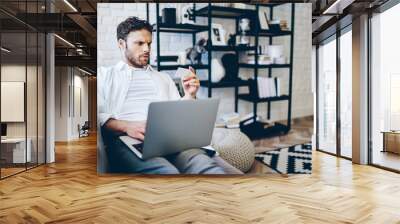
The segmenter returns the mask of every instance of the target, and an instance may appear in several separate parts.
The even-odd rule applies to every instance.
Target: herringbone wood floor
[[[288,177],[276,175],[221,177],[164,177],[122,176],[96,176],[96,141],[93,136],[79,141],[57,145],[57,160],[55,164],[43,166],[4,180],[0,181],[0,223],[178,223],[375,223],[400,223],[400,175],[368,166],[351,165],[351,162],[318,152],[314,152],[313,175],[296,175]]]

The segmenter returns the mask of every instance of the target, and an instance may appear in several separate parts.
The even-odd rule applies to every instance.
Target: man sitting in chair
[[[121,51],[123,60],[114,66],[106,68],[100,68],[98,78],[98,91],[99,119],[106,148],[111,167],[114,172],[153,174],[224,174],[223,169],[201,149],[192,149],[163,157],[157,157],[146,160],[139,159],[118,137],[122,134],[126,134],[132,137],[143,141],[145,137],[145,128],[149,103],[156,101],[163,101],[185,99],[194,100],[199,87],[199,82],[192,67],[192,74],[182,79],[182,84],[185,95],[181,98],[173,80],[167,74],[156,71],[148,64],[152,39],[152,26],[146,21],[133,16],[118,24],[117,33],[118,44]]]

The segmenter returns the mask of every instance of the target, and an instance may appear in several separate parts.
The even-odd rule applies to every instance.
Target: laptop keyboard
[[[143,148],[143,143],[138,143],[140,144],[133,144],[132,146],[138,150],[138,151],[142,152]]]

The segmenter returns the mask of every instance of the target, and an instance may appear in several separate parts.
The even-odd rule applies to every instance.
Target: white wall
[[[55,122],[56,126],[55,139],[57,141],[67,141],[79,138],[78,137],[78,124],[83,125],[88,119],[88,80],[87,76],[83,76],[84,74],[75,68],[69,67],[56,67],[55,96]],[[77,89],[81,91],[80,96],[82,113],[80,114],[76,105],[79,104],[77,96],[79,96]]]
[[[313,97],[311,87],[312,78],[311,65],[311,4],[296,4],[295,31],[294,37],[293,78],[293,90],[292,114],[293,118],[313,115]],[[97,27],[98,37],[97,42],[98,56],[97,61],[99,66],[110,66],[122,59],[117,45],[116,32],[117,25],[126,18],[134,15],[146,20],[146,7],[144,3],[98,3]],[[192,45],[191,35],[183,34],[165,33],[161,33],[160,43],[162,55],[177,55],[176,52],[183,51]],[[219,114],[234,112],[234,88],[228,88],[226,89],[213,89],[213,97],[221,98],[221,103],[219,109]],[[285,120],[287,117],[287,102],[272,102],[271,116],[272,120]],[[282,93],[288,92],[288,69],[278,69],[273,72],[274,76],[281,77]],[[290,4],[278,7],[274,12],[275,18],[279,18],[288,20],[290,26]],[[221,23],[228,33],[233,33],[235,28],[234,20],[222,19],[213,19],[213,22]],[[239,101],[239,114],[246,114],[252,112],[252,104],[244,101]],[[285,51],[287,58],[290,44],[288,36],[274,39],[274,44],[278,44],[283,43],[286,47]],[[242,69],[240,71],[240,75],[245,78],[252,77],[252,69]],[[264,117],[266,116],[267,104],[259,104],[258,114]],[[155,23],[155,4],[150,4],[150,22]],[[167,6],[180,7],[184,4],[171,3],[160,5],[160,15],[162,8]],[[152,58],[156,57],[156,42],[155,35],[153,35]],[[207,97],[207,88],[201,88],[199,92],[199,97]],[[199,70],[198,75],[202,78],[206,78],[207,74]],[[267,75],[267,69],[260,69],[258,74]],[[213,56],[220,58],[224,53],[213,52]],[[200,18],[197,22],[206,24],[205,18]],[[262,39],[260,44],[266,44],[267,38]],[[246,87],[242,87],[240,92],[244,92],[248,91]],[[208,35],[206,33],[198,35],[197,40],[200,36]],[[196,7],[200,8],[203,4],[197,4]]]
[[[69,104],[68,103],[69,97],[68,93],[69,79],[69,75],[63,75],[68,73],[68,67],[56,67],[55,70],[55,141],[66,141],[68,138],[68,125],[67,121],[69,116],[68,111]]]

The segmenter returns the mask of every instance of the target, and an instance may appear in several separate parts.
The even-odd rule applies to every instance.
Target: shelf
[[[250,68],[290,68],[291,65],[289,64],[271,64],[267,65],[259,64],[257,66],[254,64],[239,63],[239,67]]]
[[[261,30],[263,31],[259,31],[259,36],[266,36],[270,37],[275,36],[284,36],[291,35],[292,33],[292,31],[282,31],[274,32],[267,30]]]
[[[254,46],[210,46],[212,47],[207,47],[207,50],[216,51],[247,51],[254,50],[257,48]]]
[[[221,18],[236,18],[248,15],[253,15],[257,12],[253,9],[243,9],[227,7],[210,5],[212,6],[211,7],[207,5],[207,6],[204,7],[197,10],[196,9],[195,15],[201,17],[208,17],[208,12],[210,11],[212,17]]]
[[[210,87],[213,88],[224,88],[240,86],[245,86],[249,85],[249,81],[245,80],[239,80],[235,81],[223,81],[215,83],[211,83]],[[200,85],[203,87],[209,87],[209,81],[205,80],[200,80]]]
[[[245,121],[240,123],[240,129],[252,139],[256,139],[285,134],[289,132],[291,124],[291,90],[288,95],[283,95],[275,97],[259,98],[257,92],[254,87],[257,83],[253,80],[242,80],[226,81],[222,80],[216,83],[211,82],[208,79],[204,80],[200,80],[200,86],[207,88],[209,97],[211,97],[213,88],[235,88],[235,109],[238,110],[239,99],[245,101],[256,103],[282,102],[288,105],[288,117],[287,126],[285,121],[282,123],[275,122],[270,124],[259,121],[253,122],[253,118],[248,119],[248,124],[244,125]],[[158,27],[152,26],[162,32],[196,34],[200,32],[208,32],[216,18],[236,20],[235,27],[237,32],[240,18],[250,18],[254,23],[253,19],[258,18],[258,13],[259,7],[270,7],[269,13],[272,18],[273,7],[279,6],[286,3],[265,3],[259,5],[253,9],[247,9],[219,6],[208,4],[203,7],[197,7],[194,13],[195,16],[202,17],[207,21],[207,25],[181,24],[158,24]],[[280,24],[271,24],[268,30],[261,30],[258,24],[252,24],[254,29],[245,34],[254,37],[254,43],[258,42],[262,38],[271,40],[275,37],[288,38],[293,38],[294,31],[294,18],[295,7],[291,7],[291,21],[289,26],[291,30],[280,30]],[[211,69],[211,61],[209,56],[207,65],[180,65],[176,63],[178,56],[162,56],[158,55],[158,63],[162,64],[157,69],[159,70],[175,70],[179,67],[186,67],[191,66],[196,69],[207,69],[209,73]],[[259,59],[258,55],[257,46],[216,46],[208,45],[206,48],[209,53],[214,52],[233,52],[238,53],[243,51],[249,54],[254,54],[254,59]],[[240,68],[259,69],[268,69],[271,71],[272,68],[293,70],[293,61],[286,60],[287,64],[254,64],[260,60],[253,63],[238,63]],[[239,94],[239,87],[249,87],[250,94]],[[291,56],[293,53],[293,39],[290,42]],[[290,80],[293,76],[292,72],[288,72]],[[175,79],[176,83],[180,83],[180,79]],[[268,107],[268,114],[269,114],[272,107]],[[289,82],[289,91],[291,88],[291,82]],[[257,115],[257,110],[252,112]],[[160,44],[158,40],[158,49]]]
[[[275,125],[268,127],[265,128],[265,125],[267,125],[267,123],[256,121],[254,124],[254,122],[247,125],[242,125],[241,123],[240,127],[241,131],[247,135],[250,139],[258,139],[273,136],[285,134],[289,132],[289,128],[285,125],[277,122],[275,122]]]
[[[258,34],[255,32],[248,32],[244,35],[249,36],[256,36],[256,35],[265,37],[269,37],[286,36],[290,36],[292,33],[293,32],[289,30],[287,31],[278,31],[264,30],[260,30],[258,33]],[[234,35],[239,36],[241,35],[241,33],[237,33]]]
[[[286,4],[288,3],[265,3],[261,4],[257,3],[249,3],[253,5],[258,5],[264,7],[269,7],[273,8],[271,7],[275,7]]]
[[[252,96],[248,94],[239,94],[237,98],[243,100],[256,103],[265,102],[282,101],[289,100],[289,96],[287,95],[283,95],[276,97],[261,98]]]
[[[160,67],[158,67],[159,71],[160,70],[174,70],[178,69],[178,67],[188,68],[190,66],[194,68],[195,69],[208,69],[208,65],[196,65],[188,64],[186,65],[173,64],[169,65],[160,65]],[[158,65],[151,65],[156,68],[157,68],[157,66]]]
[[[187,24],[162,24],[162,23],[158,25],[161,32],[165,32],[182,33],[195,33],[199,32],[208,31],[208,26],[201,25]],[[157,25],[155,24],[153,24],[153,31],[156,31],[157,29]]]

